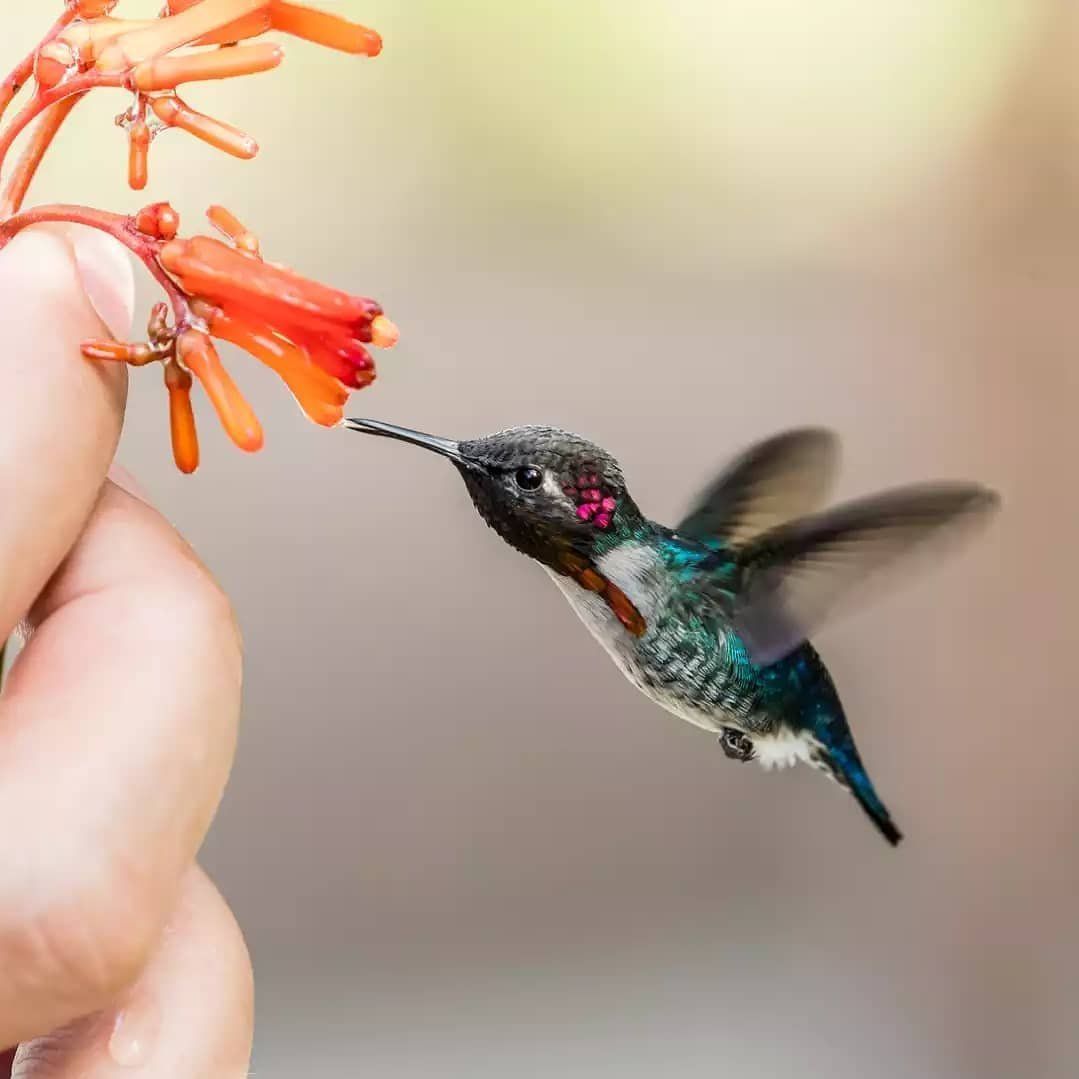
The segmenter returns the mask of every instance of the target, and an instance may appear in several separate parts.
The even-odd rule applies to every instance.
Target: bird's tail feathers
[[[821,751],[819,764],[842,786],[847,788],[882,836],[894,847],[903,839],[902,833],[894,823],[890,814],[878,795],[852,744],[848,750],[837,748]]]

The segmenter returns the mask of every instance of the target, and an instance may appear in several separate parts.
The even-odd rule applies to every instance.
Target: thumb
[[[126,393],[126,372],[120,364],[94,364],[81,357],[78,344],[86,338],[128,334],[134,299],[133,271],[125,251],[107,236],[85,229],[42,227],[22,231],[0,253],[0,486],[6,502],[0,520],[0,636],[6,636],[74,542],[96,500],[119,439]]]
[[[98,230],[79,226],[69,226],[64,231],[66,240],[71,247],[81,286],[95,312],[112,337],[125,341],[130,335],[135,298],[135,284],[130,253],[113,238]]]
[[[48,277],[58,286],[79,291],[110,337],[125,340],[130,334],[135,298],[135,283],[130,254],[120,243],[100,230],[78,225],[44,224],[25,229],[0,252],[0,265],[15,263],[20,267],[19,276],[28,288]],[[6,288],[0,302],[5,310],[9,307]]]

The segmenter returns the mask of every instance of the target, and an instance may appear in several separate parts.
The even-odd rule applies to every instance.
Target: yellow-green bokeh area
[[[838,231],[925,186],[967,148],[1008,87],[1046,8],[1042,1],[795,0],[556,0],[498,3],[487,0],[417,0],[411,4],[352,0],[322,5],[380,29],[387,47],[376,61],[346,59],[298,42],[287,42],[286,69],[234,83],[187,87],[192,103],[250,130],[263,144],[262,158],[249,166],[223,160],[179,135],[155,144],[152,187],[173,197],[186,178],[212,183],[266,220],[276,207],[310,205],[371,219],[366,234],[380,245],[423,229],[478,230],[477,243],[510,241],[519,229],[573,228],[645,258],[682,244],[699,258],[765,259],[828,249]],[[78,176],[84,196],[115,203],[122,179],[122,145],[107,157],[110,134],[81,120],[61,143],[89,164]],[[4,15],[8,40],[30,42],[42,26],[44,5],[22,5]],[[116,99],[82,107],[104,119],[125,105]],[[116,12],[147,15],[158,3],[127,0]]]
[[[495,4],[486,0],[430,1],[407,9],[409,65],[421,58],[445,141],[445,162],[459,185],[485,201],[538,203],[578,217],[622,211],[635,216],[645,236],[658,226],[685,230],[687,241],[698,243],[702,226],[741,248],[791,241],[791,229],[808,241],[849,215],[891,200],[927,177],[972,137],[1001,92],[1036,28],[1041,4],[955,0],[913,4],[906,0],[709,0]]]

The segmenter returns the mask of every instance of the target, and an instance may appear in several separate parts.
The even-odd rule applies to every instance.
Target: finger
[[[248,1075],[253,1029],[253,983],[249,957],[240,931],[224,900],[201,870],[193,867],[186,876],[180,901],[142,976],[117,1007],[73,1023],[60,1031],[20,1046],[14,1066],[13,1079],[126,1079],[134,1074],[143,1079],[239,1079]]]
[[[0,252],[0,576],[0,635],[7,635],[71,547],[92,508],[118,441],[126,391],[126,375],[121,365],[93,365],[79,354],[79,341],[110,331],[127,336],[133,302],[133,276],[127,255],[108,236],[85,229],[60,230],[34,228],[20,234]],[[112,323],[106,327],[98,310]]]
[[[109,483],[105,488],[82,537],[31,613],[32,635],[12,668],[0,706],[0,820],[6,821],[4,857],[0,865],[0,1045],[11,1045],[103,1007],[137,976],[175,899],[181,877],[193,859],[219,801],[233,756],[240,700],[240,647],[228,601],[183,541],[150,506]]]

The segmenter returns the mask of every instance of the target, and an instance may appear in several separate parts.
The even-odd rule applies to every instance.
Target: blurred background
[[[172,470],[160,379],[135,373],[122,457],[234,597],[247,642],[246,710],[237,769],[203,859],[234,907],[254,954],[259,998],[256,1077],[537,1077],[758,1075],[1009,1079],[1074,1075],[1079,1053],[1079,859],[1074,681],[1077,515],[1071,464],[1078,452],[1079,8],[1070,0],[646,0],[352,1],[329,6],[384,32],[384,55],[362,62],[290,43],[284,72],[191,92],[191,103],[250,129],[264,149],[251,165],[224,159],[177,133],[155,144],[149,197],[172,199],[191,229],[210,201],[228,204],[262,236],[268,256],[384,302],[404,337],[351,411],[464,438],[525,421],[558,424],[593,437],[617,454],[645,511],[671,522],[717,466],[750,441],[797,423],[834,425],[847,447],[842,496],[934,476],[979,479],[1002,491],[1006,510],[987,536],[820,635],[869,767],[908,840],[889,850],[847,797],[807,769],[772,777],[728,763],[711,738],[659,711],[622,680],[543,575],[483,529],[452,469],[427,454],[306,424],[274,376],[237,356],[232,366],[266,423],[268,446],[245,458],[205,421],[204,470],[188,479]],[[124,138],[107,127],[127,101],[99,96],[63,136],[33,196],[132,209],[149,200],[126,191]],[[10,39],[30,42],[41,17],[27,4],[4,15]]]

